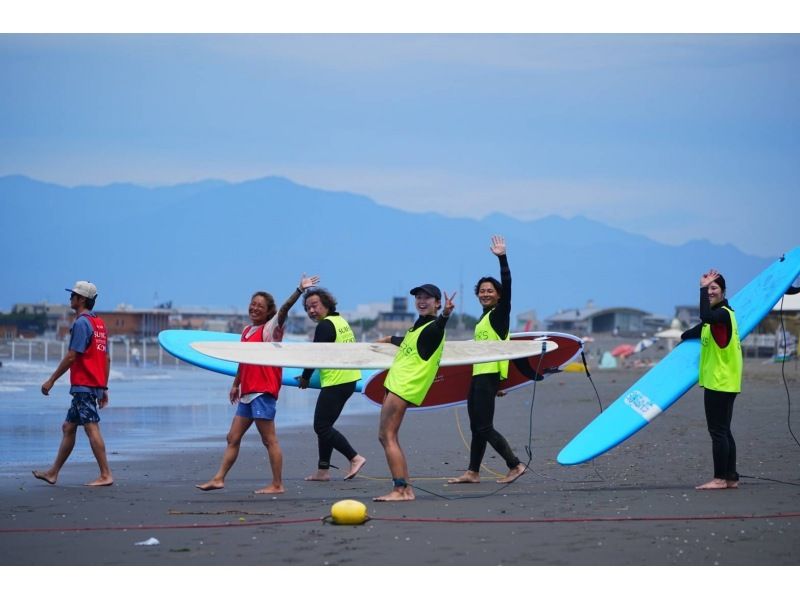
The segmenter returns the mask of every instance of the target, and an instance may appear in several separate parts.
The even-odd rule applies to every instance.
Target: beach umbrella
[[[655,333],[655,337],[663,339],[681,340],[682,331],[678,329],[672,328],[668,328],[668,329]]]
[[[643,339],[637,343],[634,349],[634,352],[638,353],[643,351],[656,343],[656,339],[652,338],[647,338]]]
[[[627,357],[635,352],[635,347],[630,344],[621,344],[611,350],[611,355],[615,357]]]
[[[679,322],[677,328],[674,324],[678,321],[676,319],[670,328],[656,333],[654,337],[667,340],[668,346],[668,350],[670,350],[681,340],[682,330],[681,332]]]

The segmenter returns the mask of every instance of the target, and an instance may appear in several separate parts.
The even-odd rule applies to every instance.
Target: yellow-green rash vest
[[[733,311],[723,306],[730,314],[731,326],[731,339],[726,347],[722,348],[714,340],[710,324],[703,324],[701,332],[701,348],[699,374],[699,385],[708,389],[724,392],[740,393],[741,389],[741,383],[743,366],[742,354],[737,322]]]
[[[493,309],[485,314],[476,324],[474,336],[474,341],[488,341],[507,340],[511,337],[509,332],[503,340],[491,325],[490,316]],[[499,373],[501,381],[507,379],[508,375],[509,360],[503,361],[474,364],[472,374],[473,376],[482,374]]]
[[[320,369],[320,382],[322,388],[360,380],[361,376],[360,370]],[[351,343],[356,342],[355,336],[346,320],[340,316],[336,315],[330,315],[323,318],[330,321],[334,327],[336,336],[334,343]]]
[[[444,346],[445,334],[431,357],[427,361],[422,359],[418,353],[417,342],[423,330],[436,320],[432,320],[416,330],[410,330],[405,336],[400,346],[384,383],[385,388],[404,400],[417,406],[421,405],[436,375]]]

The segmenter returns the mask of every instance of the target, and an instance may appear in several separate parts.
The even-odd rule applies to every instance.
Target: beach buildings
[[[632,307],[619,307],[603,308],[595,306],[590,300],[583,308],[565,309],[545,319],[545,329],[552,331],[564,332],[580,336],[589,336],[597,334],[611,334],[615,336],[640,337],[644,335],[650,335],[669,326],[671,320],[663,316]]]
[[[379,336],[388,335],[404,335],[409,328],[413,325],[416,319],[416,315],[409,311],[407,297],[403,296],[393,297],[391,311],[379,312],[375,328]]]

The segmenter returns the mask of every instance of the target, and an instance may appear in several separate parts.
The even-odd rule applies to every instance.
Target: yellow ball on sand
[[[364,523],[367,519],[367,509],[365,505],[358,501],[348,499],[340,501],[331,506],[331,516],[333,523],[347,525],[356,525]]]

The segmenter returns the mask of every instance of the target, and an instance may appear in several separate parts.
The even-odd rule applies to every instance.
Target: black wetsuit
[[[418,339],[417,344],[417,351],[421,359],[427,361],[436,351],[439,347],[445,334],[445,330],[449,317],[442,314],[437,317],[432,315],[420,316],[408,332],[416,330],[429,322],[434,322],[424,330],[423,330]],[[405,336],[391,336],[391,343],[397,346],[400,346]]]
[[[520,463],[506,439],[493,426],[496,396],[501,382],[499,373],[487,373],[473,376],[467,400],[468,411],[472,436],[470,451],[469,471],[478,472],[486,450],[487,442],[505,461],[507,466],[512,469]],[[511,276],[506,255],[499,256],[502,291],[498,302],[494,308],[485,308],[482,317],[486,317],[487,312],[492,327],[502,340],[508,335],[510,328],[511,290]]]
[[[315,408],[313,426],[318,438],[318,468],[322,470],[330,469],[330,460],[334,449],[346,457],[349,462],[358,454],[349,443],[345,436],[335,429],[334,425],[341,413],[347,401],[354,392],[357,381],[353,381],[322,388],[318,396]],[[334,324],[329,320],[323,319],[316,326],[313,342],[336,342],[336,332]],[[302,378],[310,381],[314,369],[304,369]],[[337,312],[332,312],[327,315],[338,316]]]
[[[704,388],[704,405],[708,431],[712,440],[712,452],[715,478],[736,482],[739,478],[736,465],[736,444],[731,431],[732,416],[734,403],[737,393],[720,391]],[[700,287],[700,313],[701,323],[683,333],[681,339],[700,339],[703,324],[709,324],[714,341],[722,348],[726,347],[732,339],[732,327],[730,313],[722,307],[730,307],[726,299],[712,307],[710,303],[707,287]]]

